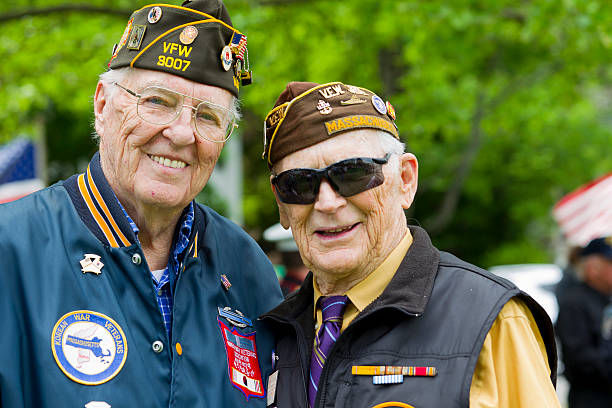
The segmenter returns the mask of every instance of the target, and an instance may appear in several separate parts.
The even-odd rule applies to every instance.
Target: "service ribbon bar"
[[[372,377],[373,383],[375,385],[399,384],[403,383],[403,375],[376,375]]]
[[[389,375],[416,376],[421,376],[432,377],[437,375],[437,371],[436,367],[400,366],[352,366],[352,375],[370,375],[374,376]]]

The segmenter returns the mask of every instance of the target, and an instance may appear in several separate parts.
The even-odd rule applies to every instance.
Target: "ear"
[[[279,221],[283,228],[287,229],[290,227],[289,218],[286,212],[285,204],[280,201],[276,193],[274,185],[272,183],[273,176],[271,174],[270,179],[270,186],[275,198],[279,212]]]
[[[415,156],[411,153],[404,153],[399,157],[400,175],[401,204],[404,209],[408,209],[412,203],[417,190],[418,182],[418,162]]]
[[[94,111],[95,119],[94,123],[95,129],[98,135],[102,138],[103,136],[104,127],[103,112],[107,102],[103,83],[99,81],[96,87],[94,98]]]

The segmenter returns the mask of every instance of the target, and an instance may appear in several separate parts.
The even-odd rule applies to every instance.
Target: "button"
[[[158,340],[159,341],[154,341],[152,344],[152,348],[155,353],[159,353],[162,352],[164,347],[162,342]]]
[[[157,293],[159,297],[160,296],[162,295],[162,291],[160,288]]]
[[[182,355],[182,348],[181,344],[177,342],[176,345],[176,351],[179,356]]]
[[[132,262],[137,265],[140,265],[142,261],[142,257],[137,253],[136,253],[132,255]]]

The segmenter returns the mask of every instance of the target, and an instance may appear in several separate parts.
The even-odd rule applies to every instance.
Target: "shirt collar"
[[[413,241],[412,235],[409,229],[406,229],[406,233],[400,242],[382,263],[371,273],[367,277],[347,291],[346,294],[351,302],[360,312],[377,298],[380,296],[395,274]],[[322,296],[315,279],[313,277],[314,299],[314,308],[313,313],[316,313],[316,307],[318,299]]]

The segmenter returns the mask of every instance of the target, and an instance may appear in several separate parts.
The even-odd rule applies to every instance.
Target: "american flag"
[[[235,49],[236,57],[241,60],[244,61],[244,53],[247,47],[247,38],[245,35],[241,34],[235,32],[232,39],[231,44],[231,48]]]
[[[569,245],[584,246],[589,243],[592,239],[612,235],[612,172],[578,188],[565,196],[554,205],[553,215],[565,237]]]
[[[31,141],[26,139],[16,139],[11,142],[4,145],[0,146],[0,203],[13,201],[38,190],[44,187],[43,181],[38,178],[38,169],[36,152],[37,148],[35,144]]]

